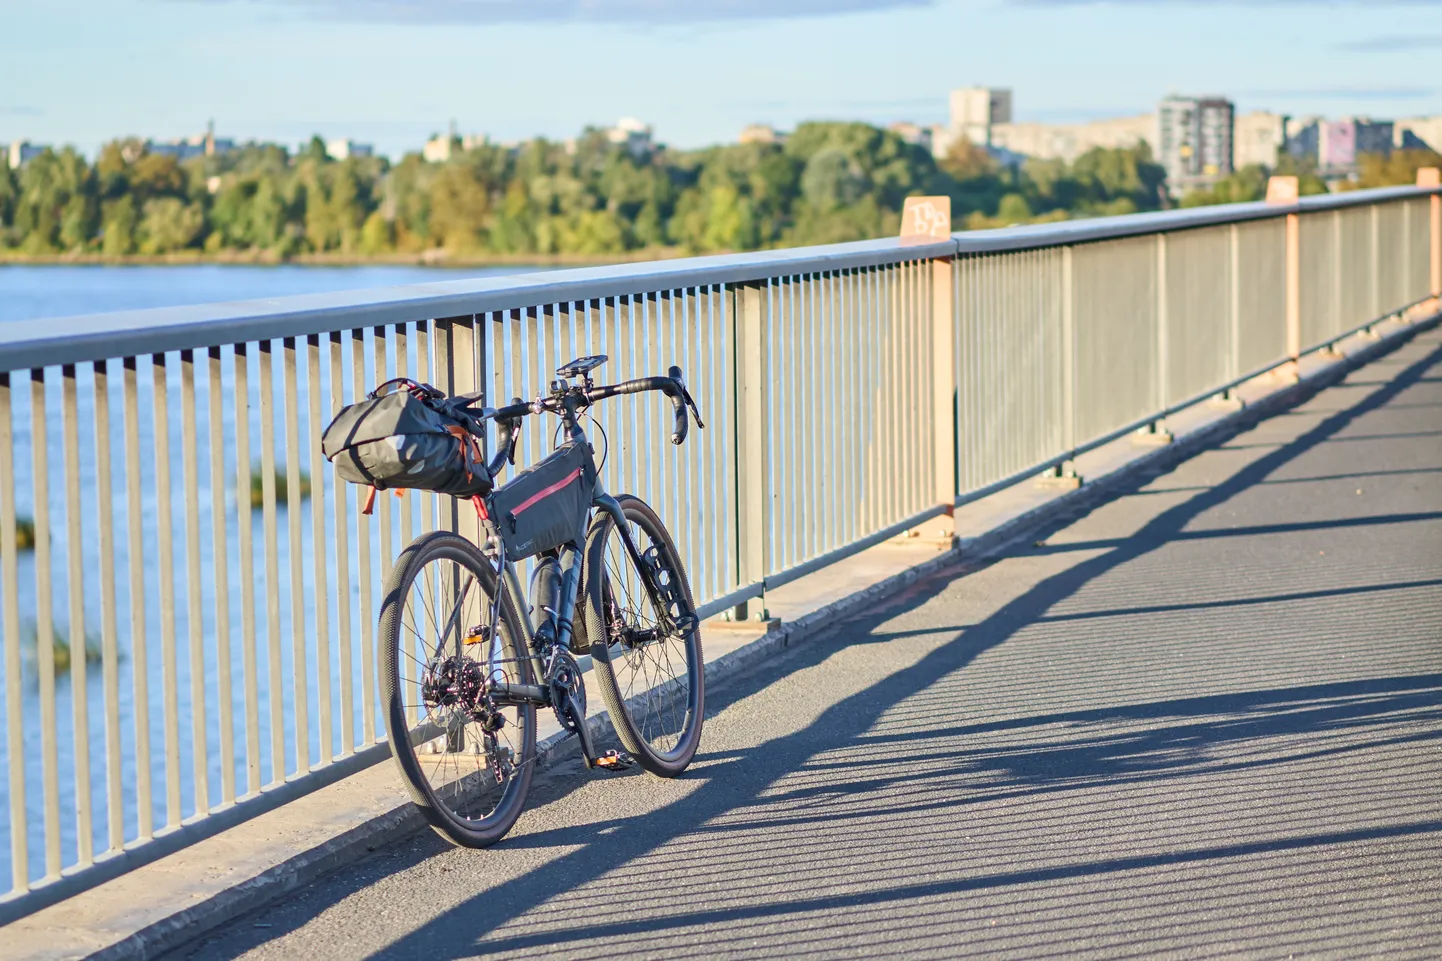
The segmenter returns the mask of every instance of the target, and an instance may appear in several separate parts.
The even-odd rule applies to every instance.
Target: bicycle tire
[[[615,519],[605,511],[597,511],[588,532],[584,567],[586,631],[596,679],[619,739],[641,767],[658,777],[676,777],[690,765],[699,744],[704,718],[704,671],[699,627],[684,637],[667,636],[632,648],[620,639],[627,629],[648,630],[642,619],[655,623],[654,605],[642,589],[636,598],[640,575],[616,531]],[[695,604],[683,564],[670,535],[652,508],[634,496],[617,497],[642,554],[654,545],[692,610]],[[685,659],[684,681],[677,673],[673,653]],[[641,609],[642,605],[654,612],[649,618]],[[676,711],[678,704],[684,704],[684,715]]]
[[[499,756],[478,760],[487,741],[483,729],[466,712],[453,708],[442,724],[434,724],[442,706],[426,700],[416,676],[433,669],[439,655],[427,650],[426,627],[417,628],[412,601],[418,586],[423,603],[427,594],[445,595],[444,564],[455,566],[450,595],[460,597],[443,619],[469,631],[472,622],[459,619],[470,611],[470,583],[480,588],[474,610],[485,612],[477,623],[484,625],[499,582],[491,562],[468,539],[440,530],[417,538],[402,551],[386,580],[378,632],[380,690],[392,755],[413,800],[435,831],[456,845],[477,848],[493,845],[509,831],[522,811],[534,769],[536,724],[534,705],[508,705],[517,734],[506,744],[510,757],[499,751],[498,740],[505,727],[491,737]],[[500,606],[501,631],[490,630],[486,646],[486,675],[499,669],[517,683],[532,684],[529,660],[523,656],[525,635],[506,591]],[[472,818],[465,812],[498,792],[495,806],[484,817]],[[448,775],[447,758],[455,771],[454,781],[437,786],[430,774]],[[471,644],[456,637],[455,657],[471,657]],[[451,644],[448,627],[437,630],[436,648]],[[426,652],[425,662],[403,647],[402,640]],[[442,732],[418,745],[412,740],[428,731]],[[428,565],[443,564],[438,578],[427,574]],[[486,778],[494,777],[501,790],[490,789]],[[413,720],[422,707],[428,712],[423,720]],[[510,767],[503,783],[498,773]],[[426,756],[442,758],[427,765]],[[407,690],[416,703],[406,704]],[[442,750],[433,750],[443,738]]]

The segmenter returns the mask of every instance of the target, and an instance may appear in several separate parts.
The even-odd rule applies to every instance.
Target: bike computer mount
[[[607,355],[592,355],[578,358],[568,362],[560,367],[555,372],[556,376],[565,378],[574,377],[582,377],[589,381],[589,373],[607,361]]]

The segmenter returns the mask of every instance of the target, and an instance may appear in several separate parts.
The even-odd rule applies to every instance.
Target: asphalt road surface
[[[990,565],[933,578],[880,609],[708,693],[709,715],[698,763],[674,782],[637,773],[589,779],[572,764],[544,777],[511,837],[485,853],[451,848],[428,831],[310,886],[174,955],[199,958],[726,957],[996,956],[1199,957],[1442,957],[1442,336],[1432,331],[1312,399],[1049,531],[1043,540]]]

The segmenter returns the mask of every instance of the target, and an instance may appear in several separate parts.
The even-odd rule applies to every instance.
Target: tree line
[[[633,152],[593,128],[568,144],[538,138],[515,145],[483,144],[433,164],[412,153],[394,165],[382,157],[329,158],[319,137],[296,152],[263,143],[186,161],[147,151],[139,140],[106,143],[93,164],[73,148],[46,151],[17,170],[0,169],[0,250],[38,258],[78,255],[118,258],[182,254],[281,259],[307,255],[350,257],[416,257],[439,251],[456,258],[601,257],[661,249],[700,253],[821,244],[895,235],[907,195],[948,194],[956,224],[970,228],[1154,210],[1167,204],[1165,174],[1146,147],[1092,150],[1072,162],[1033,160],[1007,166],[962,140],[942,159],[886,130],[860,123],[803,123],[782,143],[733,144],[696,150],[657,149]],[[1217,202],[1258,197],[1257,177],[1246,171],[1198,201]]]

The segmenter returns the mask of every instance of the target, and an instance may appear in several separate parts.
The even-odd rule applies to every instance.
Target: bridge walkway
[[[510,839],[487,853],[452,849],[427,832],[188,947],[184,956],[268,958],[648,957],[937,955],[1150,957],[1162,955],[1435,956],[1442,943],[1442,395],[1442,335],[1433,330],[1304,403],[1055,528],[1042,540],[991,565],[925,581],[891,604],[712,692],[703,755],[687,777],[667,783],[640,774],[585,781],[568,768],[548,775]]]

